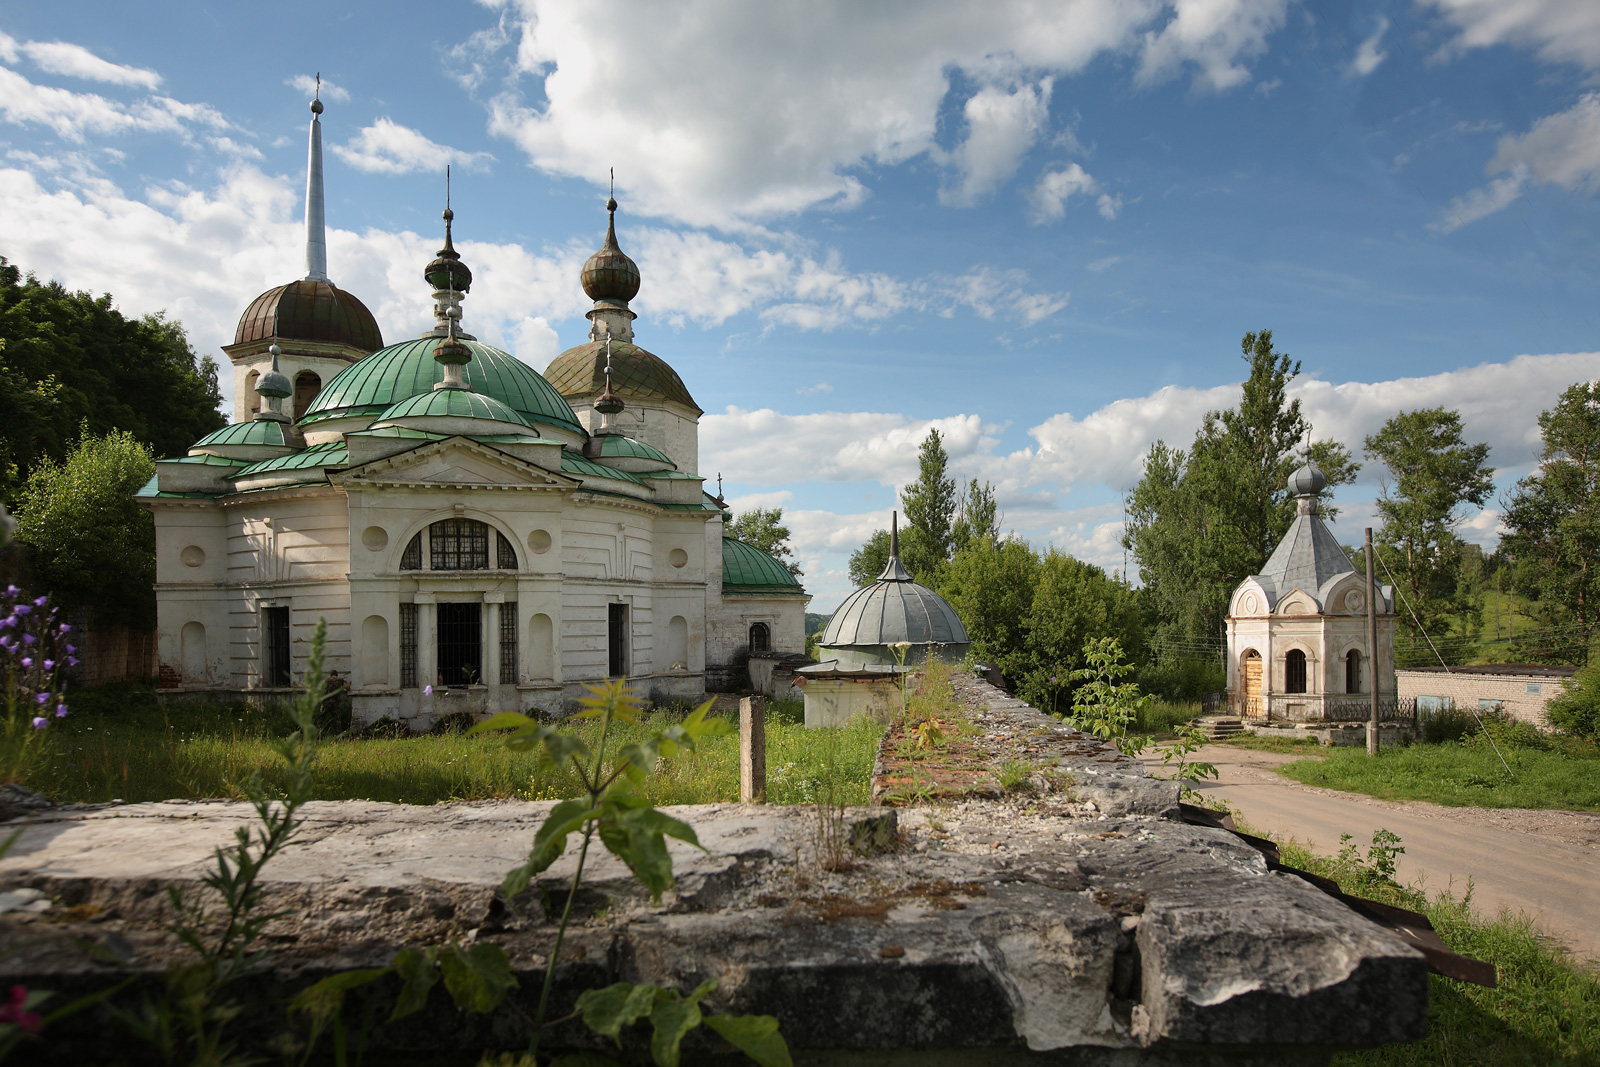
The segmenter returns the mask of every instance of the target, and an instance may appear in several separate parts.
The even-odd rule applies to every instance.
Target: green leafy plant
[[[1351,883],[1363,895],[1382,889],[1396,890],[1397,857],[1405,853],[1401,838],[1385,828],[1380,828],[1374,832],[1365,860],[1361,857],[1359,848],[1352,842],[1352,834],[1341,834],[1341,850],[1333,862],[1339,881]]]
[[[1195,795],[1195,790],[1189,785],[1189,781],[1208,778],[1215,779],[1219,777],[1218,767],[1209,762],[1188,759],[1192,754],[1210,741],[1205,729],[1193,720],[1178,726],[1176,739],[1170,744],[1157,747],[1162,755],[1163,767],[1171,770],[1170,778],[1183,783],[1182,795],[1187,799]]]
[[[296,730],[273,745],[287,765],[281,797],[267,788],[258,772],[243,785],[256,815],[256,824],[237,828],[233,847],[216,849],[212,869],[201,878],[202,890],[195,894],[173,886],[167,891],[175,917],[166,928],[193,952],[192,959],[172,965],[166,973],[164,995],[146,997],[136,1009],[116,1011],[138,1036],[154,1045],[166,1062],[188,1062],[204,1067],[255,1062],[255,1058],[238,1051],[228,1035],[229,1025],[246,1010],[231,995],[232,986],[263,969],[268,954],[255,948],[266,926],[286,913],[263,909],[262,870],[297,837],[303,825],[298,812],[314,796],[313,772],[320,746],[315,717],[325,693],[326,620],[319,620],[312,640],[301,692],[290,709]]]
[[[1028,784],[1035,769],[1033,765],[1026,761],[1012,758],[1005,761],[996,776],[999,783],[1006,792],[1011,792]]]
[[[1141,694],[1137,682],[1123,681],[1136,669],[1126,661],[1119,640],[1109,637],[1088,639],[1083,648],[1087,666],[1071,672],[1072,679],[1079,684],[1073,694],[1073,710],[1068,720],[1076,727],[1103,739],[1115,740],[1132,755],[1144,747],[1146,740],[1129,738],[1128,727],[1136,721],[1140,712],[1153,698]]]
[[[701,740],[733,731],[727,720],[708,717],[712,701],[607,756],[613,724],[641,722],[643,703],[620,679],[592,687],[577,718],[599,721],[598,737],[592,746],[579,736],[515,712],[501,712],[469,732],[506,731],[506,745],[516,751],[539,751],[551,764],[566,768],[581,783],[582,795],[556,803],[536,832],[526,861],[506,874],[500,894],[511,911],[536,877],[563,856],[572,835],[579,835],[578,856],[550,951],[527,1052],[498,1060],[519,1067],[536,1067],[556,971],[590,850],[596,841],[624,862],[655,901],[675,883],[667,837],[701,848],[692,826],[657,810],[636,792],[662,761],[693,751]],[[388,967],[347,972],[322,980],[296,997],[292,1008],[311,1017],[313,1045],[324,1029],[333,1026],[336,1059],[343,1064],[342,1006],[345,994],[393,972],[404,983],[391,1020],[419,1011],[440,979],[459,1009],[480,1013],[493,1012],[517,983],[504,948],[481,940],[466,948],[453,942],[436,948],[402,950]],[[765,1067],[788,1067],[791,1060],[772,1017],[706,1015],[698,1004],[716,985],[708,982],[687,996],[647,984],[621,983],[581,995],[577,1007],[591,1029],[616,1039],[622,1027],[647,1017],[655,1029],[651,1054],[661,1067],[676,1067],[682,1037],[703,1023]],[[592,1052],[559,1057],[552,1067],[580,1067],[614,1061]]]

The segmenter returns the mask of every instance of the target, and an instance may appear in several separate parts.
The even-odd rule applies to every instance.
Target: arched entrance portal
[[[1238,712],[1242,715],[1259,717],[1262,713],[1261,691],[1262,661],[1259,653],[1254,649],[1248,649],[1241,655],[1239,674],[1240,681],[1241,705]]]

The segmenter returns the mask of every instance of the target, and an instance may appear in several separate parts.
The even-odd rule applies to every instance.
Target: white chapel
[[[163,459],[138,498],[155,516],[157,548],[158,653],[163,690],[266,697],[287,693],[300,672],[318,619],[328,620],[328,665],[350,681],[356,722],[390,716],[422,727],[448,712],[514,709],[559,713],[600,678],[624,677],[655,700],[695,700],[708,689],[744,688],[749,653],[803,653],[805,592],[783,563],[724,534],[725,510],[699,474],[698,420],[702,412],[672,366],[634,343],[632,300],[642,284],[638,268],[617,244],[614,198],[604,244],[584,265],[579,281],[593,304],[589,340],[555,358],[543,373],[473,337],[462,314],[473,276],[452,244],[452,211],[446,207],[444,246],[422,272],[434,299],[434,322],[418,337],[387,346],[363,302],[330,281],[326,262],[319,99],[312,102],[306,196],[306,275],[250,302],[226,351],[235,372],[235,422],[195,443],[185,456]]]

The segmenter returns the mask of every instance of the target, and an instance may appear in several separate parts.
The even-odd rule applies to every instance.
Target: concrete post
[[[764,716],[764,699],[760,697],[745,697],[740,701],[740,802],[745,803],[765,803],[767,790]]]
[[[1379,750],[1379,670],[1376,613],[1376,586],[1374,572],[1374,552],[1371,528],[1365,528],[1365,551],[1367,631],[1369,654],[1368,672],[1370,677],[1369,686],[1371,692],[1370,711],[1367,734],[1367,750],[1369,755],[1376,756]]]

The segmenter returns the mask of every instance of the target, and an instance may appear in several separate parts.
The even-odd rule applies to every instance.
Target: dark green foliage
[[[130,320],[114,309],[112,297],[69,292],[56,282],[40,283],[0,255],[0,413],[0,499],[11,500],[42,458],[64,458],[86,423],[91,435],[124,429],[160,456],[181,455],[192,442],[223,425],[215,362],[209,357],[197,359],[180,325],[157,314]]]
[[[1376,551],[1382,555],[1382,566],[1377,568],[1380,582],[1394,575],[1406,602],[1398,607],[1401,632],[1410,639],[1397,641],[1396,654],[1402,667],[1433,661],[1422,633],[1440,638],[1456,623],[1471,625],[1476,613],[1462,578],[1466,547],[1455,533],[1465,504],[1481,506],[1491,493],[1493,468],[1487,466],[1488,444],[1468,445],[1463,438],[1459,413],[1438,407],[1399,413],[1364,441],[1367,456],[1387,469],[1377,507],[1383,526],[1375,533]]]
[[[1289,402],[1286,390],[1301,366],[1273,348],[1271,331],[1245,334],[1242,354],[1250,369],[1237,408],[1208,413],[1188,452],[1157,440],[1147,458],[1143,476],[1126,500],[1127,520],[1124,544],[1133,551],[1160,632],[1188,637],[1220,637],[1228,597],[1241,579],[1261,569],[1294,518],[1294,502],[1285,488],[1288,475],[1305,460],[1301,449],[1309,428],[1297,400]],[[1358,468],[1343,445],[1321,440],[1312,446],[1312,457],[1327,478],[1327,491],[1352,481]]]
[[[154,461],[146,447],[127,431],[115,431],[103,437],[85,436],[61,463],[46,455],[33,469],[22,492],[18,513],[18,540],[27,546],[29,563],[38,583],[69,608],[89,607],[99,619],[145,628],[154,626],[155,540],[153,518],[133,497],[154,473]]]
[[[888,562],[891,545],[891,538],[888,530],[878,530],[849,558],[848,573],[851,580],[858,588],[873,584]]]
[[[1137,680],[1142,690],[1174,701],[1196,701],[1211,693],[1226,690],[1226,666],[1219,658],[1190,655],[1170,654],[1149,659],[1139,669]]]
[[[993,485],[987,482],[980,485],[976,478],[969,482],[965,496],[959,504],[952,530],[952,550],[960,550],[975,541],[993,543],[999,539],[998,527],[1001,520]]]
[[[907,526],[901,530],[900,558],[920,583],[932,586],[942,565],[951,558],[952,530],[956,512],[955,481],[947,476],[948,457],[937,429],[931,429],[919,448],[919,475],[917,480],[903,489],[900,495]]]
[[[1546,715],[1550,725],[1572,736],[1592,740],[1600,740],[1600,662],[1593,662],[1564,683],[1564,692],[1547,702]]]
[[[794,576],[799,577],[803,572],[793,554],[789,541],[792,532],[782,523],[782,507],[765,508],[757,507],[735,517],[728,524],[726,531],[727,535],[759,549],[783,563]]]
[[[1116,638],[1126,654],[1136,659],[1143,655],[1144,635],[1137,593],[1102,570],[1051,548],[1038,554],[1025,541],[1013,537],[997,543],[977,539],[956,554],[942,575],[940,589],[967,627],[974,659],[998,666],[1023,698],[1046,710],[1066,710],[1070,701],[1072,671],[1084,666],[1084,646],[1092,638]]]
[[[1543,412],[1539,419],[1543,443],[1540,470],[1520,481],[1503,517],[1508,531],[1501,548],[1515,558],[1519,592],[1538,598],[1545,626],[1561,626],[1567,631],[1562,640],[1549,642],[1547,659],[1584,664],[1600,624],[1600,383],[1579,383],[1565,389],[1553,410]]]

